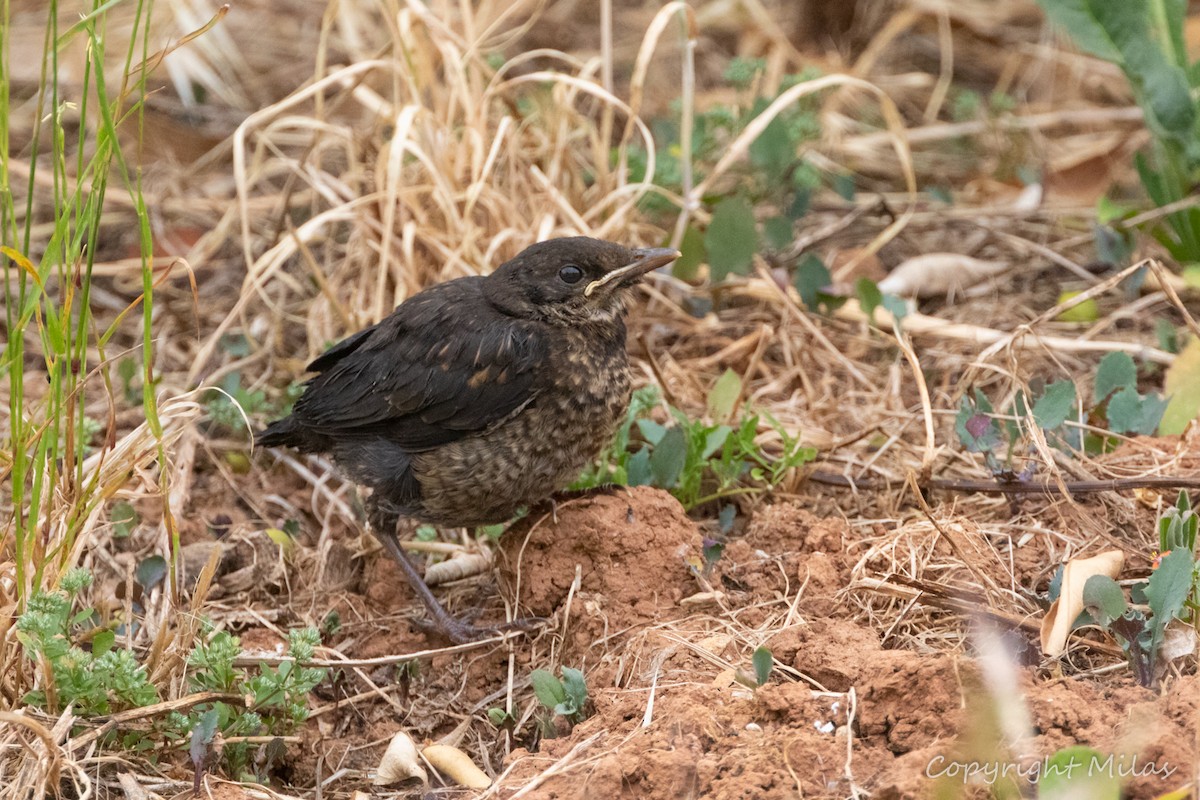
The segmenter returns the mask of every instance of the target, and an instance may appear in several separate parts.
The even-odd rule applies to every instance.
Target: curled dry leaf
[[[1055,657],[1063,653],[1074,622],[1084,609],[1083,592],[1087,580],[1094,575],[1104,575],[1115,579],[1123,566],[1124,556],[1121,551],[1109,551],[1091,558],[1070,560],[1064,567],[1059,596],[1050,606],[1041,626],[1041,643],[1043,651],[1048,656]]]
[[[425,572],[425,581],[427,585],[433,586],[463,579],[485,573],[492,567],[492,560],[489,554],[483,553],[461,553],[441,562],[429,565]]]
[[[928,298],[961,292],[988,279],[1000,275],[1012,266],[1004,261],[987,261],[955,253],[929,253],[907,259],[895,268],[888,276],[877,284],[881,292],[904,297]]]
[[[434,744],[424,748],[422,754],[431,766],[441,774],[463,787],[474,789],[485,789],[492,785],[492,779],[485,773],[462,751],[450,745]]]
[[[377,786],[388,786],[412,778],[418,778],[423,782],[427,781],[427,774],[420,761],[415,743],[407,733],[400,731],[394,735],[379,764],[373,784]]]
[[[1197,632],[1193,626],[1178,619],[1172,619],[1167,625],[1164,631],[1163,641],[1160,646],[1159,654],[1164,664],[1194,654],[1197,649]]]

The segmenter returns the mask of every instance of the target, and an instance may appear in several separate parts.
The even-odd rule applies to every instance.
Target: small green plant
[[[1121,775],[1128,767],[1119,763],[1119,757],[1104,754],[1088,746],[1076,745],[1060,749],[1044,761],[1043,771],[1038,775],[1037,800],[1070,800],[1074,798],[1088,798],[1092,800],[1118,800],[1121,796]]]
[[[94,716],[151,704],[159,700],[156,687],[148,681],[145,669],[128,650],[114,648],[116,636],[112,629],[94,625],[95,612],[89,608],[80,610],[76,606],[77,597],[92,581],[87,571],[76,569],[64,574],[58,591],[37,593],[17,620],[17,635],[27,655],[37,663],[42,674],[41,687],[26,694],[24,703],[56,714],[70,704],[78,716]]]
[[[752,658],[752,664],[754,669],[756,685],[760,687],[766,684],[770,677],[774,664],[773,652],[765,646],[759,646],[754,652]]]
[[[1032,406],[1024,393],[1018,393],[1007,412],[998,416],[988,398],[976,388],[970,396],[964,396],[956,418],[956,432],[960,442],[969,452],[981,453],[994,475],[1020,479],[1029,478],[1014,472],[1015,457],[1028,449],[1025,434],[1016,420],[1022,419],[1042,429],[1050,443],[1065,450],[1084,450],[1090,453],[1104,452],[1115,446],[1116,439],[1098,433],[1082,433],[1079,396],[1074,382],[1067,380],[1045,385]],[[1157,393],[1143,394],[1137,390],[1137,368],[1127,353],[1115,352],[1104,356],[1097,368],[1091,401],[1084,408],[1083,418],[1093,427],[1106,428],[1114,434],[1147,435],[1157,431],[1168,401]],[[996,455],[1001,448],[1005,451],[1001,458]]]
[[[247,427],[243,413],[251,418],[266,413],[268,406],[265,391],[260,389],[250,390],[243,386],[241,372],[233,371],[224,376],[219,385],[222,392],[213,392],[206,405],[209,418],[217,425],[229,431],[243,430]]]
[[[1184,34],[1187,3],[1177,0],[1149,0],[1145,3],[1122,0],[1039,0],[1049,18],[1063,28],[1084,51],[1120,66],[1129,82],[1152,136],[1149,154],[1137,154],[1135,162],[1141,181],[1151,200],[1160,208],[1190,197],[1200,168],[1200,148],[1196,147],[1199,119],[1196,90],[1200,85],[1200,70],[1189,59]],[[1200,261],[1200,209],[1189,205],[1166,216],[1165,224],[1155,223],[1150,231],[1178,261],[1185,264]]]
[[[707,422],[690,418],[681,410],[668,406],[671,422],[664,424],[651,419],[648,413],[660,403],[657,387],[647,386],[635,392],[630,408],[611,445],[572,488],[581,489],[613,483],[635,486],[649,485],[668,490],[688,509],[730,496],[762,492],[779,484],[789,471],[815,458],[815,450],[801,445],[799,440],[767,414],[766,421],[780,439],[779,453],[767,453],[757,440],[762,417],[751,413],[735,425]],[[729,418],[741,390],[741,380],[730,370],[717,383],[709,396],[709,415],[717,419]]]
[[[1159,547],[1160,554],[1164,554],[1177,550],[1195,552],[1195,545],[1200,518],[1193,509],[1187,491],[1181,491],[1174,506],[1169,507],[1158,519]]]
[[[710,280],[717,282],[732,274],[746,274],[761,243],[778,250],[792,243],[795,223],[806,213],[812,193],[822,185],[822,173],[800,155],[805,144],[820,138],[819,99],[814,96],[801,99],[775,117],[749,146],[747,161],[733,187],[708,199],[714,212],[705,231],[688,225],[680,246],[683,255],[672,268],[676,277],[692,280],[700,263],[708,263]],[[734,58],[723,76],[735,93],[732,102],[695,112],[691,146],[695,180],[700,180],[724,155],[730,143],[784,91],[820,76],[816,69],[784,76],[773,90],[764,85],[766,62],[762,59]],[[682,192],[681,108],[676,108],[673,117],[654,120],[651,127],[658,146],[654,183],[676,194]],[[632,180],[643,180],[649,159],[644,148],[628,147],[628,164]],[[642,201],[646,212],[668,214],[674,210],[672,202],[653,192]],[[844,195],[853,193],[853,182],[848,175],[834,175],[828,180]],[[759,220],[753,209],[767,206],[773,211]]]
[[[325,677],[326,669],[300,666],[301,662],[310,660],[320,642],[320,635],[314,627],[289,631],[287,653],[292,658],[274,667],[263,664],[254,675],[234,665],[241,648],[238,639],[225,631],[213,632],[208,640],[197,645],[187,658],[191,691],[212,691],[238,694],[249,698],[248,708],[222,702],[198,705],[187,715],[175,713],[168,719],[168,734],[181,741],[186,733],[193,747],[197,746],[194,733],[198,728],[204,733],[213,723],[226,740],[251,736],[276,736],[288,734],[308,718],[307,696]],[[253,772],[255,750],[252,744],[242,741],[227,741],[221,754],[229,774],[242,778],[262,778]],[[200,740],[210,743],[213,737],[200,735]]]
[[[208,417],[217,426],[231,432],[246,431],[246,418],[280,417],[289,413],[304,389],[304,383],[292,382],[286,387],[284,394],[273,400],[269,398],[264,389],[248,389],[243,383],[241,371],[232,371],[224,376],[218,385],[221,391],[211,393],[206,405]],[[226,348],[235,354],[242,352],[240,348]]]
[[[487,716],[490,723],[498,729],[506,729],[510,730],[515,726],[516,720],[514,716],[503,708],[497,707],[488,708]]]
[[[532,671],[530,678],[535,695],[541,704],[553,715],[565,719],[569,725],[574,725],[586,718],[586,706],[589,699],[584,675],[580,670],[568,667],[561,667],[561,680],[547,670],[537,669]],[[553,725],[542,725],[544,735],[551,739],[554,731]]]
[[[1181,492],[1177,503],[1162,514],[1158,522],[1160,550],[1156,566],[1146,583],[1134,587],[1132,597],[1140,602],[1139,607],[1130,606],[1117,582],[1105,575],[1091,576],[1084,587],[1083,597],[1086,611],[1092,621],[1111,632],[1122,645],[1134,674],[1142,685],[1152,686],[1159,671],[1159,651],[1168,624],[1175,618],[1196,625],[1200,585],[1197,579],[1196,559],[1194,551],[1198,520],[1186,492]]]
[[[86,570],[76,569],[64,574],[58,591],[35,594],[16,623],[17,635],[26,655],[38,666],[39,686],[24,697],[25,704],[55,714],[70,705],[78,717],[97,716],[150,705],[162,699],[133,651],[115,647],[116,634],[110,627],[98,624],[95,610],[80,605],[80,593],[92,583]],[[311,659],[320,635],[312,628],[288,632],[288,652],[295,660],[249,672],[234,665],[241,652],[237,638],[224,631],[213,633],[187,654],[188,684],[191,691],[215,691],[249,698],[248,707],[221,702],[198,705],[187,715],[173,711],[156,729],[167,740],[211,743],[213,735],[204,736],[204,725],[213,724],[226,740],[238,737],[284,735],[308,719],[307,696],[324,677],[326,670],[299,666],[298,662]],[[234,741],[225,746],[222,757],[230,773],[240,777],[248,775],[255,754],[250,743]],[[148,749],[154,747],[154,731],[133,730],[109,734],[127,749]]]

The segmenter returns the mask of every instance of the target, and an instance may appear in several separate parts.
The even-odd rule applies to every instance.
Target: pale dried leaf
[[[1177,619],[1172,619],[1165,628],[1162,642],[1159,649],[1159,654],[1164,664],[1194,654],[1197,646],[1197,633],[1194,627]]]
[[[423,749],[422,754],[429,764],[441,774],[463,787],[474,789],[486,789],[492,785],[492,779],[475,764],[466,753],[451,745],[433,744]]]
[[[407,733],[400,731],[394,735],[379,764],[373,784],[377,786],[387,786],[412,778],[418,778],[423,782],[427,782],[427,774],[421,763],[415,743]]]
[[[881,292],[898,296],[925,298],[957,293],[1007,271],[1011,266],[1008,262],[983,260],[956,253],[928,253],[905,260],[877,285]]]
[[[1115,579],[1123,566],[1124,554],[1119,551],[1109,551],[1093,557],[1068,561],[1064,568],[1059,597],[1051,604],[1041,625],[1041,643],[1043,651],[1048,656],[1055,657],[1063,653],[1074,622],[1084,609],[1083,592],[1087,580],[1094,575],[1104,575]]]

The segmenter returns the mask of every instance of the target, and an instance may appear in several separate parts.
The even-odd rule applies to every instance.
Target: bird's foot
[[[488,626],[476,626],[468,619],[450,617],[440,620],[421,618],[412,621],[415,626],[425,632],[439,635],[448,639],[454,644],[467,644],[511,632],[530,632],[535,630],[546,622],[545,618],[535,617],[520,618],[509,622]]]
[[[629,493],[629,487],[620,484],[610,483],[604,483],[596,486],[578,489],[565,489],[555,493],[548,498],[546,502],[549,506],[549,510],[554,524],[558,523],[557,513],[559,504],[574,500],[598,496],[611,496],[623,491]]]
[[[576,489],[566,489],[555,493],[550,497],[555,502],[565,502],[569,500],[598,496],[606,496],[613,495],[621,491],[628,492],[629,486],[613,483],[605,483],[591,487]]]

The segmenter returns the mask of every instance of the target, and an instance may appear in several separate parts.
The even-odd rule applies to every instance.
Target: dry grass
[[[191,498],[202,475],[271,524],[293,513],[300,495],[322,522],[313,570],[323,571],[335,532],[357,530],[352,494],[321,460],[280,457],[294,479],[285,490],[259,466],[240,475],[225,457],[246,448],[245,440],[205,438],[197,425],[203,388],[239,371],[249,388],[275,392],[331,341],[374,321],[429,283],[491,269],[535,240],[579,233],[639,244],[679,241],[689,221],[707,222],[706,197],[737,184],[749,145],[778,111],[821,92],[824,138],[809,155],[820,164],[854,173],[864,189],[851,205],[821,196],[797,234],[805,245],[855,269],[877,257],[890,264],[922,251],[957,249],[1032,267],[1003,277],[1003,297],[962,298],[893,326],[871,327],[851,303],[834,317],[814,316],[778,278],[784,259],[764,254],[752,274],[714,290],[721,310],[696,318],[682,308],[710,290],[658,275],[632,328],[640,381],[658,381],[672,404],[699,411],[714,379],[728,367],[745,380],[742,402],[765,411],[821,448],[821,470],[903,486],[915,478],[985,475],[981,462],[956,448],[951,418],[969,387],[1008,399],[1037,378],[1087,380],[1100,353],[1123,349],[1164,365],[1172,355],[1155,348],[1151,315],[1168,311],[1195,325],[1169,278],[1133,301],[1117,293],[1122,274],[1097,282],[1087,270],[1091,206],[1062,189],[1056,208],[1020,206],[1014,186],[989,177],[1032,152],[1048,167],[1047,185],[1066,181],[1069,152],[1125,156],[1141,136],[1136,108],[1093,102],[1080,77],[1097,65],[1052,45],[1014,9],[973,2],[969,11],[906,2],[831,75],[784,91],[701,176],[691,174],[689,134],[697,109],[725,99],[696,59],[713,52],[724,9],[741,8],[736,48],[767,59],[767,84],[811,61],[769,23],[783,3],[670,3],[658,9],[602,7],[601,40],[570,50],[520,48],[555,4],[342,1],[328,8],[315,35],[297,11],[269,16],[294,30],[259,30],[264,41],[251,50],[221,23],[167,61],[174,86],[204,86],[213,107],[248,112],[231,132],[220,112],[205,120],[220,134],[163,157],[146,182],[160,237],[190,269],[196,289],[179,269],[161,285],[159,369],[170,466],[162,482],[150,476],[158,442],[124,409],[118,437],[84,468],[100,480],[66,563],[127,579],[133,558],[112,559],[108,501],[129,498],[163,517],[137,535],[132,553],[170,553],[173,518],[200,512]],[[1138,517],[1136,501],[1112,494],[1084,512],[1065,499],[1014,516],[1005,500],[973,497],[927,506],[916,491],[821,494],[797,476],[778,493],[849,519],[863,534],[850,597],[866,622],[896,646],[946,651],[965,648],[964,614],[989,614],[1020,627],[1035,619],[1038,607],[997,544],[1037,536],[1048,572],[1061,560],[1111,543],[1110,529]],[[0,712],[0,799],[41,798],[61,784],[80,797],[118,791],[94,735],[77,733],[69,712],[54,720],[22,708],[18,697],[36,681],[11,629],[15,583],[8,564],[0,564],[0,668],[8,711]],[[195,634],[198,614],[272,622],[240,596],[209,607],[203,587],[189,596],[163,590],[148,600],[143,624],[128,643],[140,649],[167,703],[187,702],[180,653]],[[662,682],[663,642],[704,654],[697,643],[718,631],[730,637],[739,658],[796,620],[797,593],[755,611],[763,621],[744,626],[733,609],[644,631],[628,644],[630,674]],[[938,121],[964,48],[1017,100],[1017,112],[965,123]],[[655,144],[647,120],[681,97],[683,188],[678,196],[654,185]],[[1171,472],[1178,463],[1059,462],[1035,430],[1028,458],[1044,480]],[[126,305],[138,268],[115,251],[97,270],[100,313],[117,315]],[[1106,314],[1082,334],[1058,322],[1057,286],[1086,281],[1084,298],[1099,297]],[[368,669],[430,656],[428,652],[357,661],[334,650],[320,662],[355,670],[371,696],[390,703]],[[940,48],[930,72],[905,68],[904,37],[919,29]],[[954,185],[964,204],[939,210],[917,201],[917,187]],[[650,192],[664,195],[679,210],[672,217],[648,216],[639,204]],[[524,789],[593,755],[584,741]],[[526,690],[510,659],[509,682],[498,703],[515,710]],[[208,17],[163,0],[182,31],[198,29]],[[626,168],[633,145],[646,149],[646,179],[632,182]],[[556,663],[554,636],[532,641],[533,660]],[[191,784],[163,774],[142,787],[166,794]],[[247,337],[247,351],[233,356],[224,344],[231,333]],[[64,538],[57,518],[46,521],[48,542]],[[290,56],[264,59],[280,42],[290,42]],[[268,3],[234,11],[266,19]],[[479,706],[447,738],[462,739]],[[129,210],[116,207],[111,218],[118,228]],[[1113,655],[1100,646],[1083,658]],[[1008,47],[984,47],[990,35]]]

